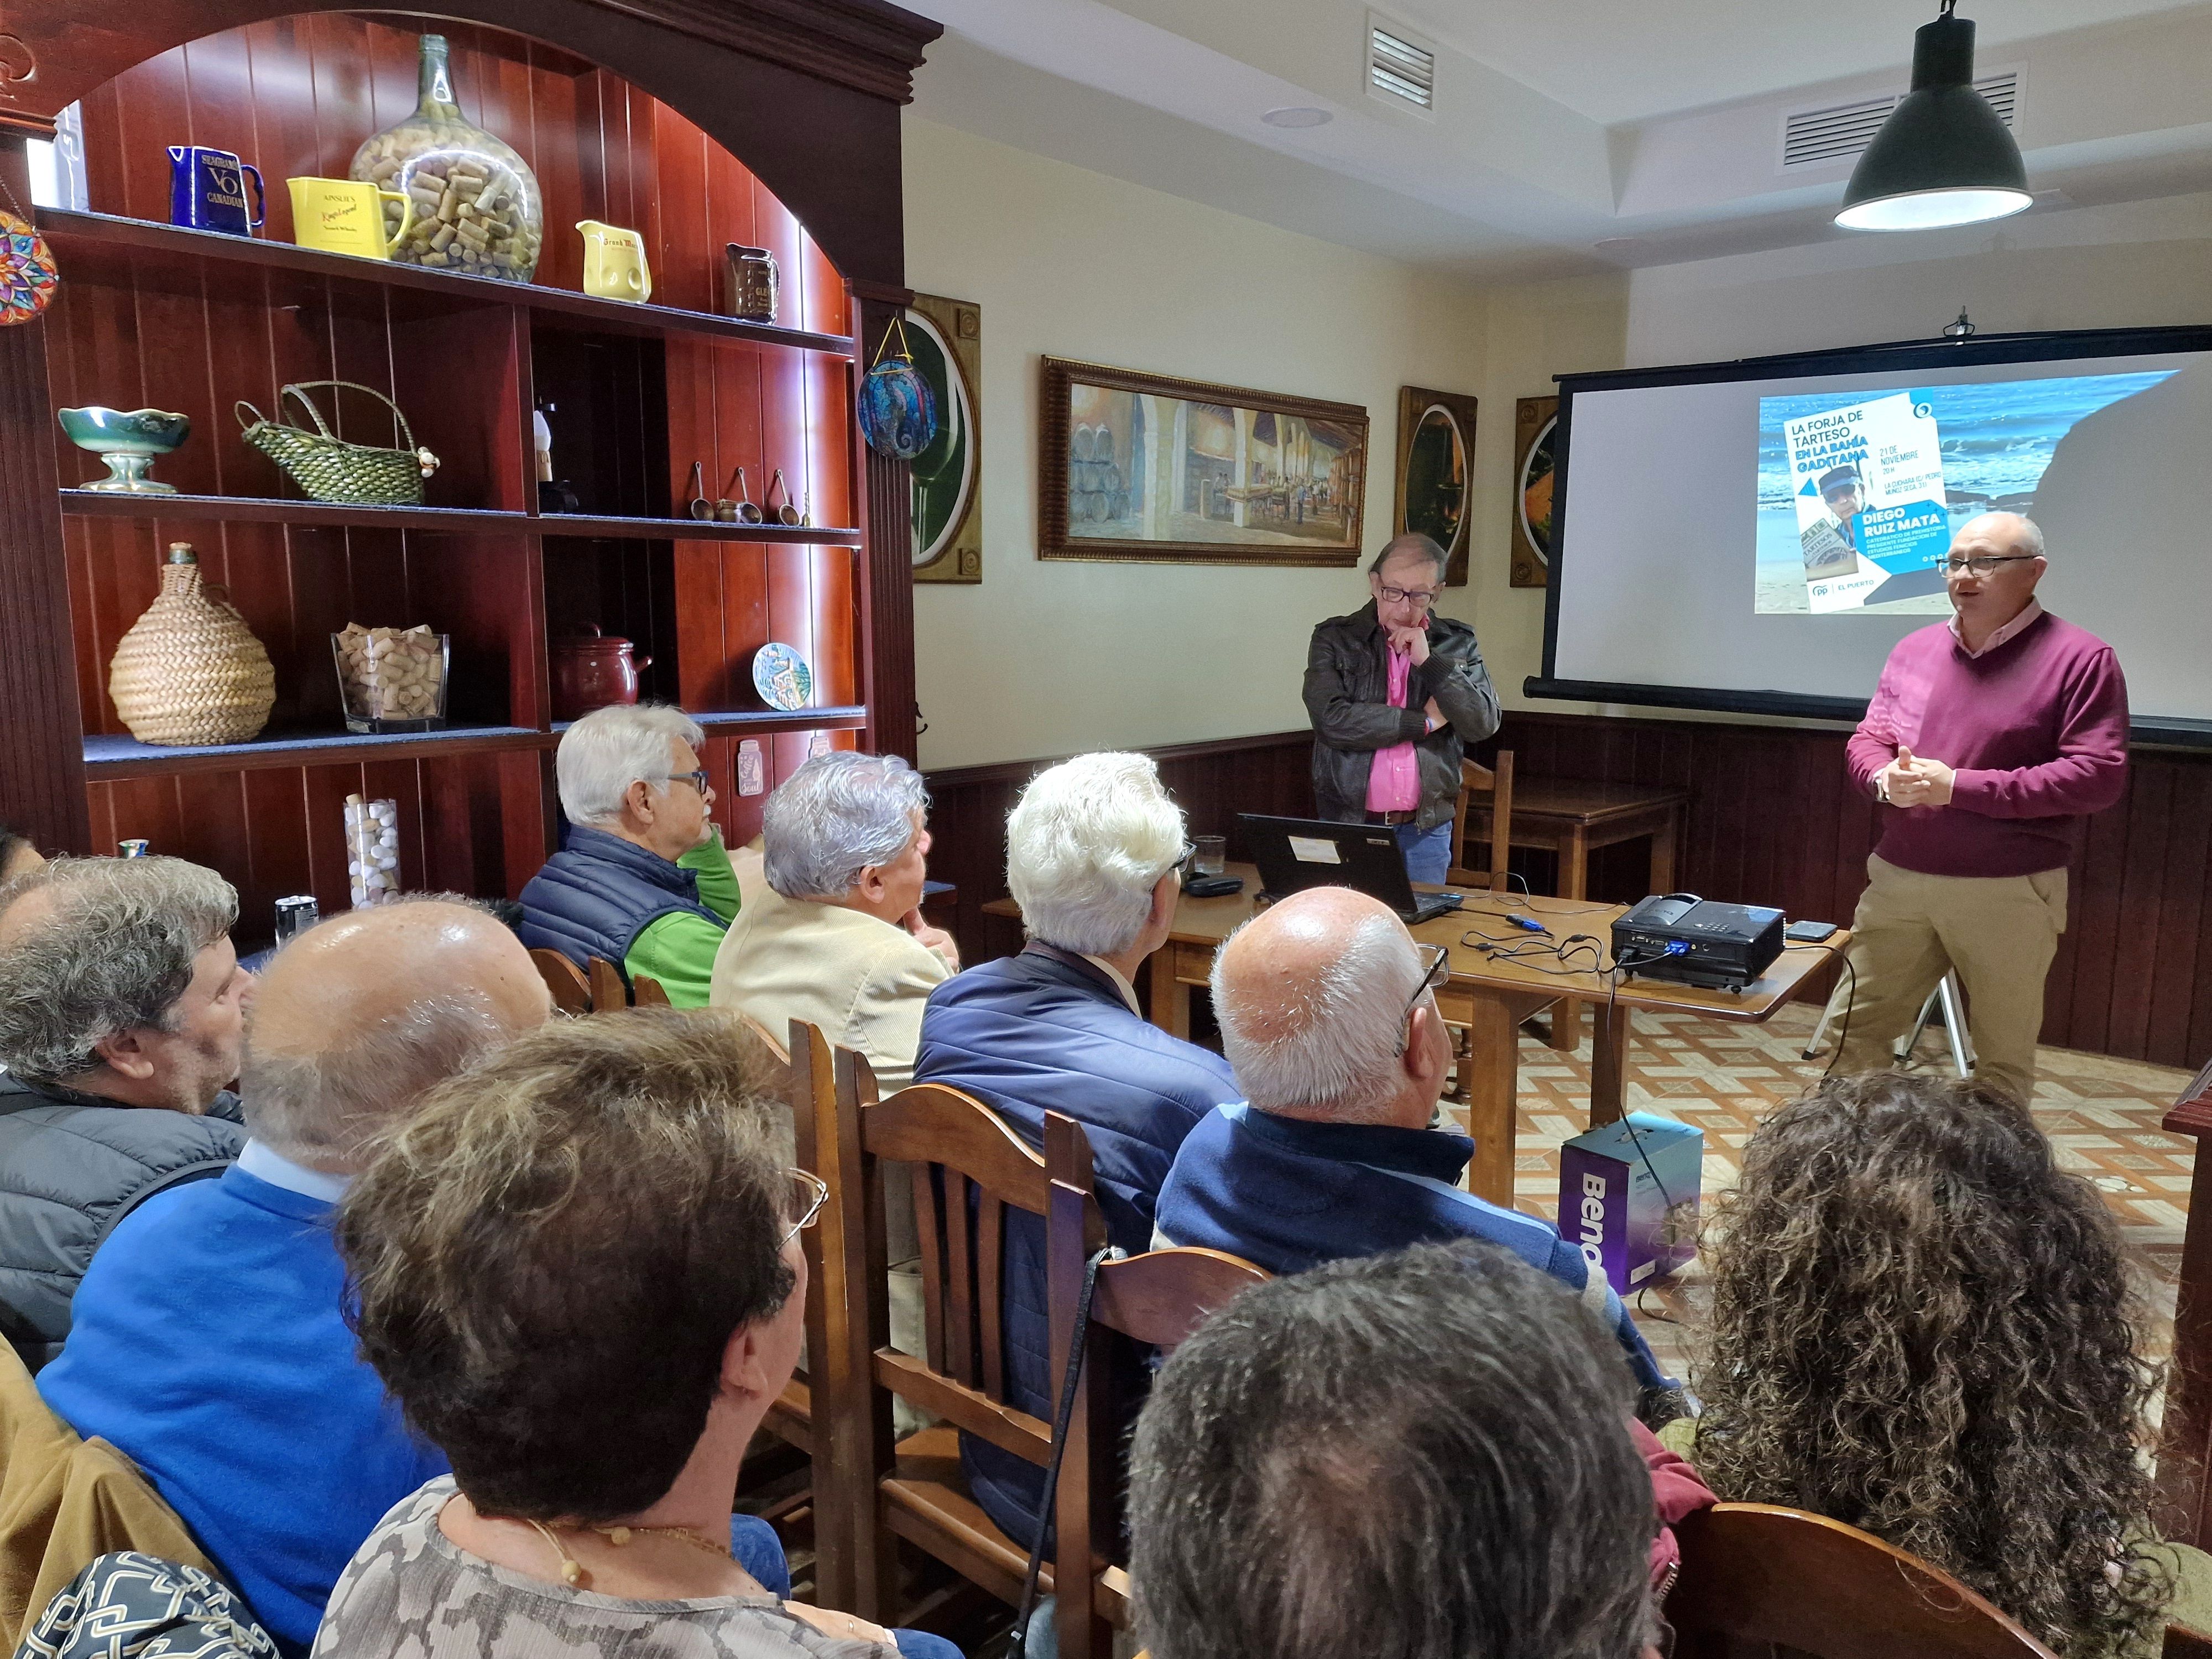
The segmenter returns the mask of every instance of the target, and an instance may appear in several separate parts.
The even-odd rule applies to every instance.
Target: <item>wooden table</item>
[[[2212,1063],[2208,1063],[2183,1092],[2160,1125],[2168,1133],[2191,1135],[2197,1146],[2180,1269],[2172,1360],[2168,1369],[2157,1479],[2161,1512],[2154,1517],[2163,1537],[2204,1548],[2212,1546]]]
[[[1624,979],[1616,989],[1597,973],[1547,974],[1525,962],[1500,962],[1478,951],[1474,932],[1543,942],[1505,920],[1511,914],[1529,915],[1547,924],[1554,939],[1589,933],[1609,952],[1610,924],[1626,908],[1544,896],[1510,902],[1487,891],[1469,891],[1463,909],[1413,928],[1415,939],[1446,946],[1452,968],[1437,1000],[1446,1021],[1469,1031],[1468,1047],[1459,1065],[1475,1148],[1468,1187],[1478,1195],[1510,1207],[1513,1204],[1518,1028],[1522,1021],[1569,994],[1596,1005],[1589,1123],[1599,1126],[1622,1116],[1630,1011],[1638,1008],[1692,1012],[1722,1020],[1756,1023],[1770,1018],[1805,977],[1849,942],[1842,929],[1822,946],[1788,948],[1762,978],[1738,994],[1639,978]],[[1227,870],[1246,880],[1242,894],[1210,900],[1182,896],[1170,940],[1151,958],[1150,1011],[1152,1023],[1186,1040],[1189,1033],[1189,989],[1206,983],[1218,944],[1254,913],[1258,879],[1253,866],[1231,864]],[[1018,916],[1012,899],[1000,899],[984,907],[989,915]]]
[[[1586,896],[1588,859],[1591,851],[1647,836],[1650,837],[1650,892],[1662,894],[1673,890],[1679,838],[1689,797],[1686,790],[1532,777],[1516,779],[1510,805],[1510,844],[1556,854],[1559,862],[1559,897],[1578,902]],[[1553,1048],[1571,1051],[1580,1041],[1580,1002],[1575,998],[1563,998],[1553,1012],[1551,1039]],[[1491,836],[1488,798],[1479,795],[1470,797],[1467,836],[1470,843],[1486,845]]]

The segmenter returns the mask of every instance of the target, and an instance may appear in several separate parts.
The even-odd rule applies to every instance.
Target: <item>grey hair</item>
[[[139,859],[59,858],[0,887],[0,915],[33,892],[51,892],[54,905],[46,921],[17,936],[0,955],[0,1066],[31,1082],[58,1083],[99,1066],[98,1045],[134,1030],[173,1030],[175,1006],[191,983],[198,952],[226,936],[236,921],[239,899],[231,884],[212,871],[179,858],[151,856]]]
[[[769,796],[763,808],[764,874],[769,885],[787,899],[844,899],[867,867],[896,860],[915,836],[914,816],[927,810],[929,797],[922,777],[900,757],[835,750],[807,761]]]
[[[1626,1426],[1630,1387],[1617,1350],[1565,1288],[1496,1247],[1465,1241],[1329,1264],[1243,1291],[1176,1350],[1162,1370],[1139,1418],[1131,1460],[1129,1510],[1138,1638],[1157,1659],[1340,1659],[1345,1654],[1526,1656],[1528,1659],[1628,1659],[1653,1632],[1647,1554],[1656,1521],[1650,1480]]]
[[[563,735],[556,750],[556,769],[561,806],[571,823],[596,827],[619,821],[628,788],[632,782],[665,783],[669,778],[669,745],[678,741],[698,750],[705,739],[702,727],[681,709],[668,704],[641,703],[605,707],[581,716]]]
[[[1031,780],[1007,819],[1007,882],[1030,937],[1075,953],[1112,957],[1129,948],[1144,932],[1154,887],[1181,858],[1185,817],[1161,785],[1154,762],[1143,754],[1102,752],[1076,757],[1048,769]]]
[[[1348,1121],[1379,1120],[1395,1085],[1407,1006],[1424,974],[1420,957],[1401,924],[1385,914],[1364,916],[1342,942],[1341,951],[1319,973],[1298,983],[1273,975],[1257,994],[1273,1006],[1255,1009],[1249,977],[1240,988],[1223,971],[1227,944],[1215,957],[1210,983],[1225,1054],[1249,1103],[1262,1110],[1283,1110]]]
[[[1368,567],[1369,573],[1378,576],[1386,563],[1395,557],[1419,556],[1427,559],[1433,566],[1440,580],[1448,569],[1448,556],[1435,540],[1423,533],[1409,532],[1392,538],[1375,556]]]

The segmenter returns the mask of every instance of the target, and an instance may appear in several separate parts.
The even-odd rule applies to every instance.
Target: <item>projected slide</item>
[[[2033,512],[2036,488],[2059,441],[2084,417],[2161,384],[2172,371],[1932,386],[1890,392],[1838,392],[1759,398],[1756,611],[1762,614],[1949,612],[1941,568],[1957,526],[1986,511]]]

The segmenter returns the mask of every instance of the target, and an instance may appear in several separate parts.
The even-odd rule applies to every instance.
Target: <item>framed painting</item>
[[[937,436],[910,465],[913,579],[920,582],[979,583],[982,580],[980,426],[981,380],[980,307],[972,302],[919,294],[904,313],[913,362],[934,393],[939,418]]]
[[[1519,399],[1516,404],[1515,481],[1512,506],[1510,586],[1541,587],[1548,586],[1548,560],[1553,529],[1553,447],[1559,401],[1556,396]]]
[[[1040,427],[1040,558],[1278,566],[1350,566],[1360,559],[1369,419],[1365,408],[1046,357],[1042,361],[1042,409]]]
[[[1468,482],[1476,433],[1476,398],[1405,386],[1399,396],[1396,469],[1392,534],[1418,532],[1430,537],[1447,553],[1446,586],[1462,586],[1468,580],[1469,531]]]

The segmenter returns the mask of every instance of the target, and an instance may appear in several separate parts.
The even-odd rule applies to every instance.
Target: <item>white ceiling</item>
[[[1858,0],[1844,8],[1777,0],[1387,0],[1376,15],[1426,34],[1437,49],[1436,116],[1424,118],[1365,92],[1364,0],[921,0],[947,27],[916,82],[916,115],[1301,232],[1430,266],[1488,277],[1561,275],[1829,240],[1849,163],[1784,175],[1778,166],[1780,124],[1787,110],[1903,90],[1914,29],[1935,14],[1932,0]],[[1979,27],[1979,66],[2019,68],[2024,88],[2016,126],[2041,211],[2212,188],[2212,0],[1964,0]],[[1262,124],[1262,112],[1288,104],[1329,110],[1328,125],[1291,131]]]

